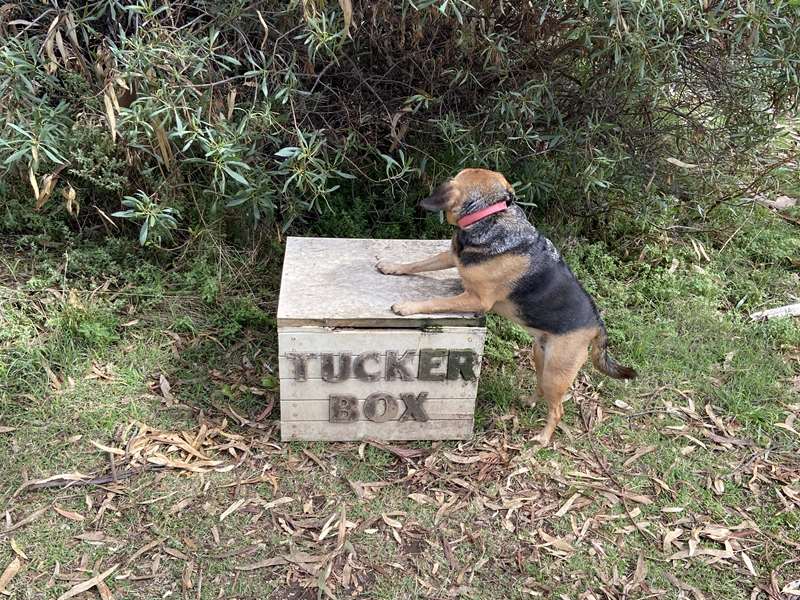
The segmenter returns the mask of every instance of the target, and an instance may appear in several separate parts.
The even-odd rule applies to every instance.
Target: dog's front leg
[[[430,271],[435,271],[455,267],[455,261],[453,255],[450,251],[446,251],[428,258],[412,263],[396,263],[388,261],[381,261],[377,263],[376,267],[381,273],[393,275],[402,275]]]
[[[451,312],[455,313],[486,312],[492,307],[483,301],[476,295],[467,291],[459,295],[450,297],[434,298],[422,301],[409,301],[397,303],[391,306],[391,310],[395,313],[402,316],[424,313],[436,313]]]

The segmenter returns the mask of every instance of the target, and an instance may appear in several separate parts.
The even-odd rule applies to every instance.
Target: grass
[[[118,569],[106,582],[117,598],[277,598],[357,597],[379,599],[419,597],[515,598],[684,597],[693,588],[708,598],[750,598],[752,591],[800,578],[795,558],[800,547],[800,438],[782,425],[800,410],[800,329],[796,319],[756,324],[747,317],[754,310],[798,301],[798,229],[762,208],[747,206],[719,213],[703,232],[663,228],[680,219],[668,210],[659,223],[618,223],[626,242],[579,238],[569,224],[551,223],[549,232],[604,311],[614,356],[643,375],[629,384],[608,380],[587,366],[577,382],[553,447],[540,450],[529,443],[544,417],[544,407],[526,408],[518,400],[534,388],[527,334],[505,320],[492,317],[478,401],[475,439],[465,443],[404,444],[426,454],[403,461],[390,451],[369,445],[278,443],[277,410],[257,422],[255,418],[275,396],[276,340],[274,321],[281,253],[272,243],[262,254],[202,248],[182,258],[144,254],[120,239],[101,242],[66,236],[54,250],[43,232],[7,238],[0,265],[0,507],[12,526],[41,508],[47,509],[25,526],[0,535],[0,571],[20,552],[28,556],[8,586],[14,598],[56,598],[78,582],[117,564]],[[107,472],[109,458],[91,442],[119,447],[123,428],[137,421],[165,431],[196,431],[201,423],[222,425],[242,437],[249,453],[239,462],[223,452],[216,455],[239,466],[227,472],[194,474],[168,469],[98,486],[17,491],[24,482],[69,472]],[[293,563],[242,571],[238,567],[300,552],[329,557],[317,564]],[[268,510],[252,504],[221,519],[225,511],[243,497],[266,503],[289,497],[292,502]],[[731,551],[722,558],[701,554],[669,559],[696,544],[702,550]],[[339,545],[337,516],[344,509],[348,524]],[[708,536],[711,526],[728,529],[718,540]],[[55,511],[55,506],[84,517],[74,521]],[[164,539],[131,561],[138,549]],[[326,523],[337,525],[320,541]],[[663,538],[678,530],[673,544]]]

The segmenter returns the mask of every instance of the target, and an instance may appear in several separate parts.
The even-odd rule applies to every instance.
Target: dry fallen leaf
[[[169,509],[166,514],[173,515],[182,511],[186,508],[191,505],[194,500],[193,496],[181,500],[176,503]]]
[[[395,519],[393,519],[384,514],[382,516],[383,521],[389,526],[396,529],[402,529],[402,523]]]
[[[0,426],[0,434],[9,433],[10,433],[17,430],[17,428],[13,427],[4,426]]]
[[[459,464],[472,464],[483,460],[487,457],[482,454],[473,456],[465,457],[453,453],[447,452],[442,453],[446,458],[452,462]]]
[[[789,598],[800,598],[800,580],[797,580],[787,583],[781,591],[781,593],[786,595]]]
[[[21,558],[28,561],[28,557],[20,547],[15,539],[11,538],[10,545],[13,551]]]
[[[85,520],[84,516],[78,513],[73,511],[69,511],[61,508],[57,505],[54,505],[53,508],[57,513],[66,518],[73,521],[80,522]]]
[[[164,537],[161,537],[147,544],[141,548],[131,556],[128,560],[128,565],[134,562],[141,556],[142,556],[151,550],[162,544],[168,538]]]
[[[339,514],[338,512],[334,512],[323,526],[317,539],[317,541],[323,541],[330,533],[336,525],[334,522],[336,518]]]
[[[540,528],[538,531],[539,534],[546,543],[546,545],[549,545],[559,550],[570,553],[575,551],[573,547],[564,539],[555,537],[550,535]]]
[[[76,192],[71,184],[67,183],[67,188],[62,190],[62,196],[65,201],[65,206],[68,212],[72,216],[77,216],[80,211],[80,205],[76,198]]]
[[[247,565],[234,566],[234,569],[241,571],[247,571],[256,570],[262,568],[270,567],[289,564],[289,561],[283,557],[275,557]]]
[[[113,142],[115,141],[117,133],[116,122],[116,118],[114,110],[114,105],[111,94],[113,94],[113,89],[111,86],[104,92],[103,97],[106,115]]]
[[[773,200],[768,199],[764,197],[755,198],[758,202],[770,208],[781,210],[795,206],[798,200],[795,198],[784,195],[780,195]]]
[[[339,0],[339,4],[341,8],[343,13],[344,23],[344,28],[345,32],[349,35],[353,9],[351,0]]]
[[[34,194],[34,200],[38,201],[40,196],[40,192],[39,185],[33,170],[32,165],[29,169],[29,181],[32,187]]]
[[[408,497],[419,504],[432,504],[434,503],[433,499],[426,495],[421,493],[413,493],[408,495]]]
[[[286,504],[291,503],[295,500],[290,497],[283,497],[272,501],[261,504],[262,508],[266,509],[270,509]]]
[[[183,571],[182,576],[182,582],[183,588],[188,590],[193,588],[192,576],[194,568],[194,564],[192,561],[188,561]]]
[[[18,573],[22,566],[22,561],[16,556],[13,561],[6,567],[0,577],[0,593],[4,592],[12,578]]]
[[[632,585],[637,586],[643,583],[647,575],[647,568],[646,564],[644,560],[644,555],[641,551],[639,553],[635,570],[632,580]]]
[[[673,157],[669,157],[665,160],[669,163],[682,168],[687,169],[693,169],[698,168],[696,164],[687,163]]]
[[[560,509],[556,512],[554,516],[559,517],[563,517],[570,509],[574,503],[581,495],[580,493],[575,493],[568,499]]]
[[[97,448],[102,451],[108,453],[120,456],[124,456],[126,451],[116,448],[110,447],[94,441],[90,439],[90,443]]]
[[[623,467],[626,468],[643,456],[656,450],[658,448],[653,445],[648,446],[637,449],[635,453],[623,463]]]
[[[670,551],[670,548],[673,542],[679,538],[683,534],[683,529],[677,527],[676,529],[666,532],[664,536],[663,541],[662,548],[665,553]]]
[[[239,509],[250,500],[247,498],[243,498],[236,501],[229,506],[220,516],[220,522],[233,513]]]
[[[99,581],[96,586],[102,600],[113,600],[113,596],[109,588],[105,582]]]
[[[704,600],[704,596],[701,591],[697,589],[697,588],[679,580],[671,573],[665,571],[664,575],[667,580],[673,585],[681,590],[686,591],[690,591],[694,596],[696,600]]]
[[[82,583],[76,585],[58,598],[58,600],[67,600],[76,596],[96,586],[98,583],[103,581],[117,569],[119,565],[115,565],[104,572]]]
[[[757,577],[757,573],[751,559],[746,553],[747,552],[742,551],[741,556],[744,563],[747,568],[753,576],[753,577]]]
[[[22,519],[13,525],[7,528],[0,533],[6,534],[23,527],[29,524],[37,519],[48,510],[48,506],[35,511],[26,517]]]
[[[171,392],[171,384],[163,374],[160,374],[159,379],[159,388],[163,396],[168,403],[176,402]]]
[[[733,552],[729,550],[723,550],[712,548],[691,548],[688,550],[683,550],[675,553],[667,558],[667,560],[671,561],[703,556],[711,556],[717,558],[733,558]]]
[[[119,539],[111,537],[100,531],[95,531],[73,536],[79,540],[91,544],[112,544],[110,545],[122,544]]]

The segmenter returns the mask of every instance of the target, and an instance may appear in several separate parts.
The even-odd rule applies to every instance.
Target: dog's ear
[[[452,206],[459,192],[457,187],[452,182],[448,181],[439,186],[430,196],[420,201],[420,206],[426,210],[434,212],[445,210]]]

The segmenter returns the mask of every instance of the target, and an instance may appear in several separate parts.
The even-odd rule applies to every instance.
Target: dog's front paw
[[[377,263],[376,267],[378,271],[384,274],[391,275],[400,275],[405,274],[403,270],[403,265],[399,263],[395,263],[388,261],[382,260]]]
[[[418,312],[412,302],[399,302],[401,303],[396,303],[391,306],[391,310],[396,314],[402,316],[407,316]]]

